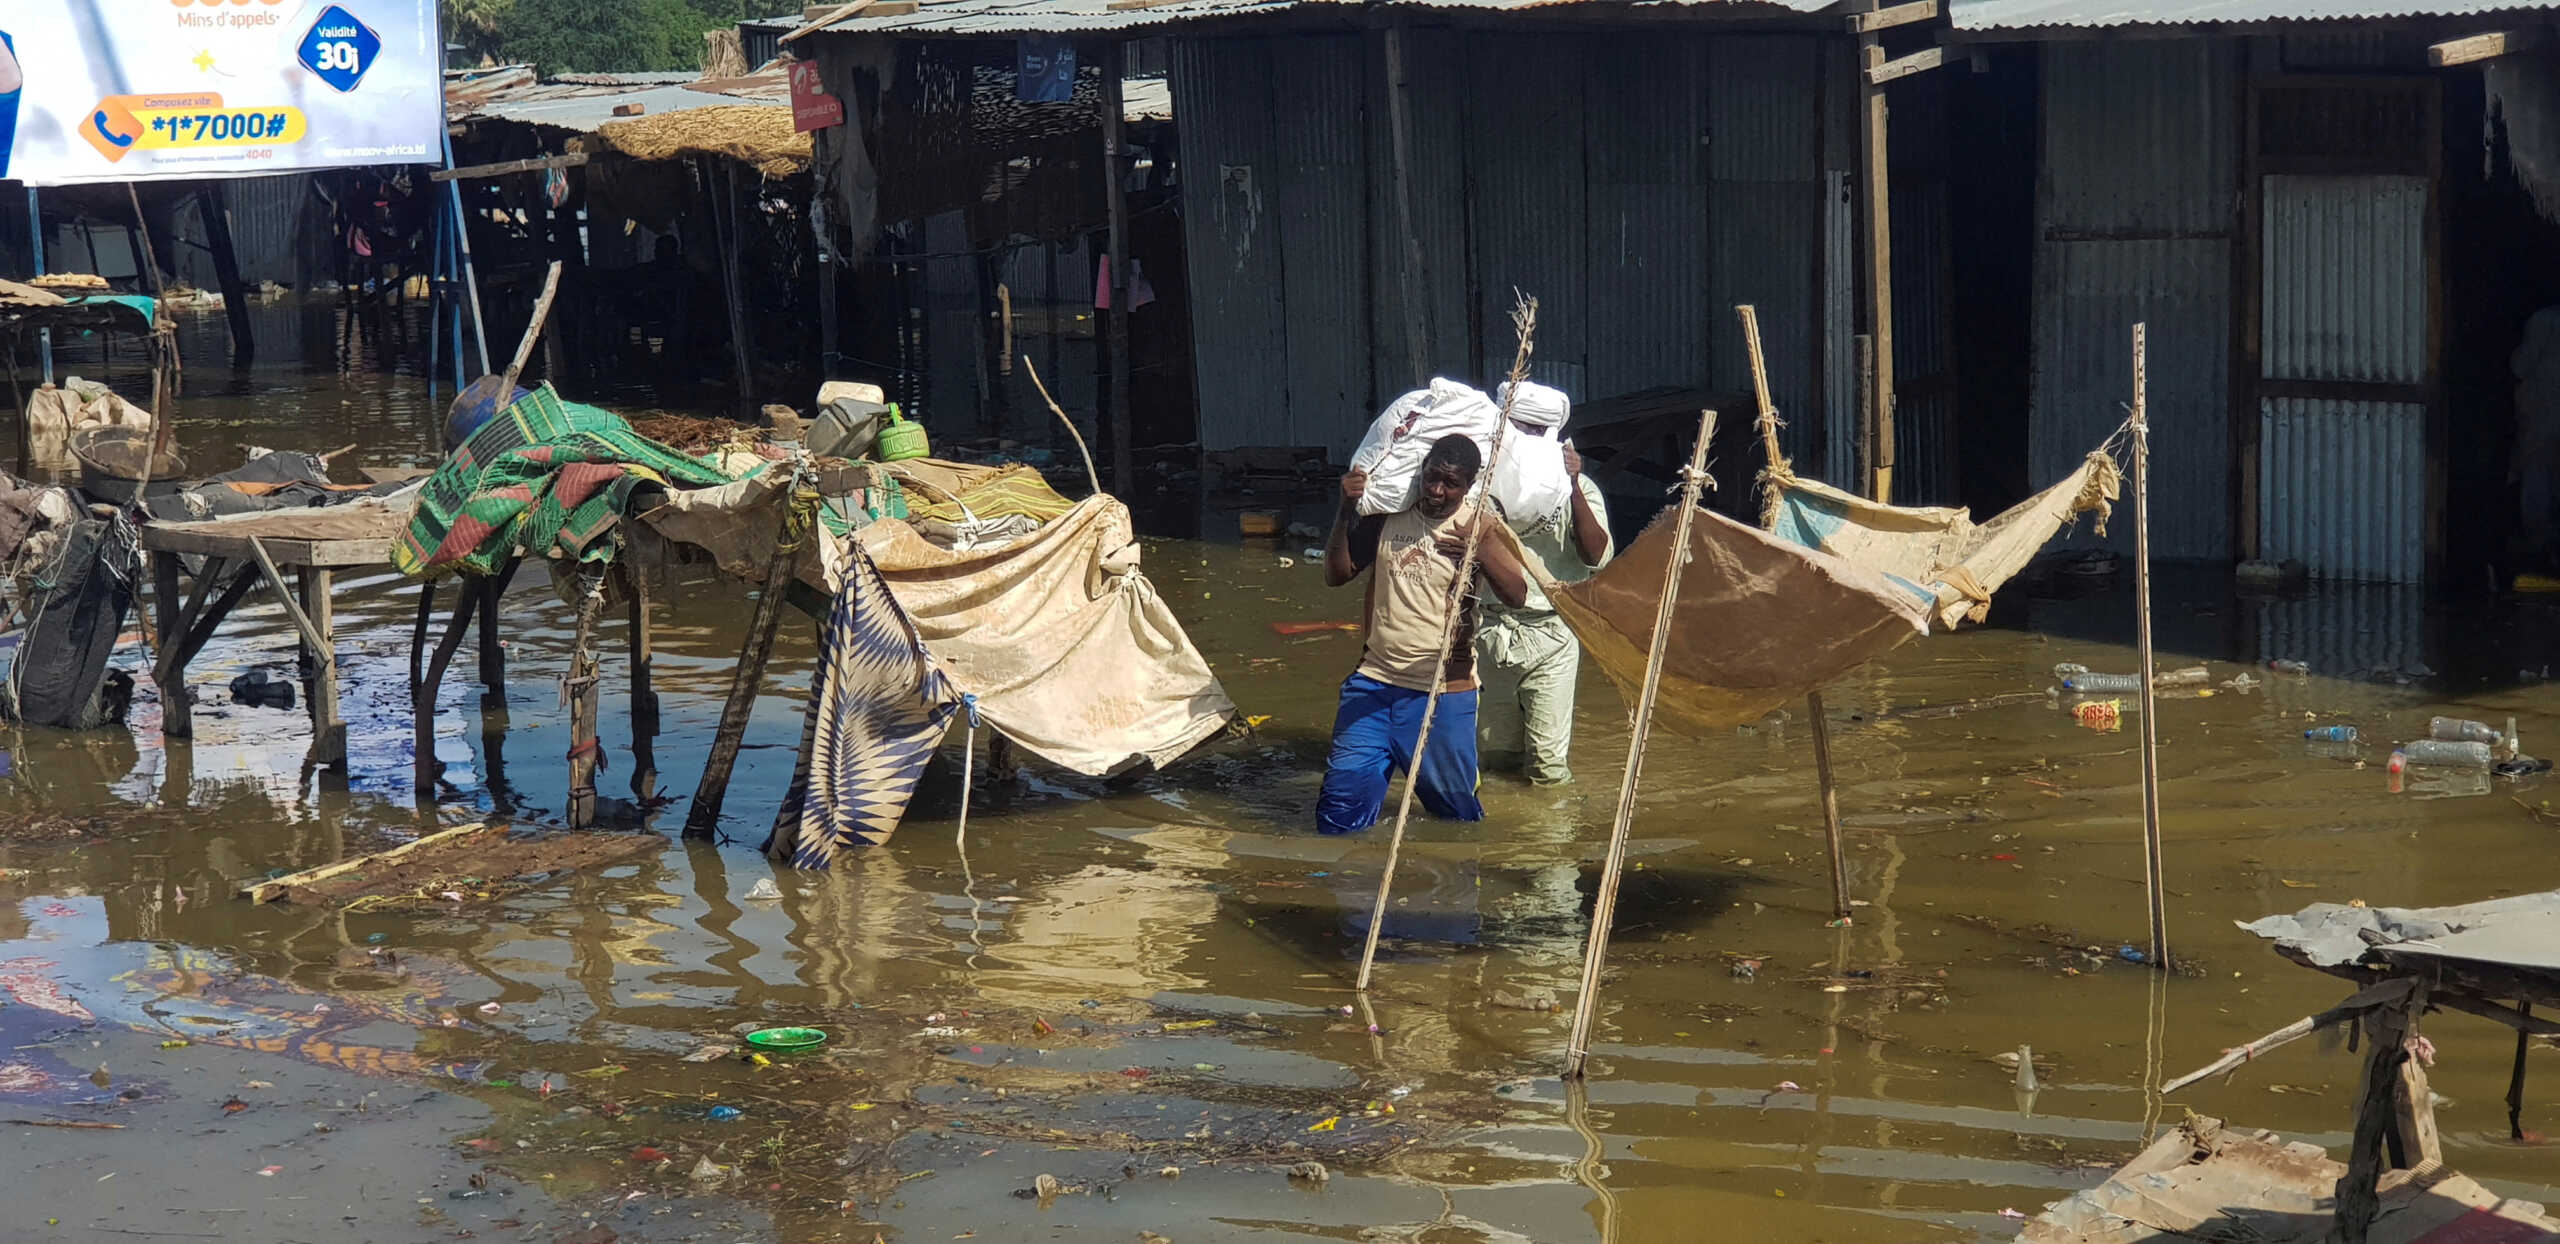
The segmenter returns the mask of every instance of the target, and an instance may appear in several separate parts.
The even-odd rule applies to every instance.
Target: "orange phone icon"
[[[126,97],[109,97],[100,101],[80,130],[81,136],[111,162],[120,161],[142,136],[142,127],[131,111]]]

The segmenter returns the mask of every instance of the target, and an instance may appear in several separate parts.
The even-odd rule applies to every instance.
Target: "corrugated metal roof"
[[[789,107],[788,77],[776,70],[743,78],[667,81],[668,75],[575,75],[528,83],[521,74],[447,84],[448,115],[454,122],[495,119],[588,133],[619,119],[614,109],[631,103],[642,106],[638,116],[656,116],[702,108],[747,105]]]
[[[2310,22],[2439,16],[2448,17],[2560,9],[2560,2],[2520,3],[2515,0],[1952,0],[1948,8],[1951,25],[1957,30],[1984,31],[2106,27],[2252,24],[2289,21]]]
[[[1575,7],[1584,0],[1373,0],[1361,5],[1337,0],[1174,0],[1141,8],[1114,8],[1115,0],[932,0],[915,11],[895,16],[874,16],[858,11],[824,26],[805,26],[786,36],[793,41],[815,33],[963,36],[999,36],[1023,34],[1075,34],[1167,27],[1203,21],[1266,17],[1298,9],[1338,8],[1348,13],[1376,6],[1420,10],[1502,11]],[[1728,0],[1638,0],[1635,8],[1689,7],[1778,8],[1811,14],[1829,8],[1833,0],[1767,0],[1746,4]]]

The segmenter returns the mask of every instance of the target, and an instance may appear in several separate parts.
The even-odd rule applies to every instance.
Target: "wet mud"
[[[414,799],[405,667],[414,594],[387,575],[342,575],[337,608],[350,757],[343,771],[311,766],[303,714],[228,703],[217,689],[250,668],[291,675],[294,635],[272,603],[249,603],[196,662],[197,738],[165,745],[138,646],[116,657],[140,682],[126,729],[0,735],[0,1154],[27,1178],[0,1209],[8,1238],[506,1239],[837,1240],[1053,1239],[1531,1241],[1730,1239],[1928,1241],[2006,1238],[2022,1213],[2094,1181],[2185,1108],[2340,1145],[2358,1060],[2303,1047],[2160,1102],[2144,1086],[2338,999],[2340,986],[2278,960],[2231,923],[2321,900],[2442,904],[2555,885],[2550,781],[2420,773],[2395,795],[2381,761],[2436,713],[2518,723],[2528,750],[2558,736],[2560,610],[2533,600],[2447,609],[2410,593],[2341,586],[2290,597],[2235,596],[2223,572],[2166,568],[2156,589],[2164,666],[2207,663],[2216,684],[2159,703],[2173,974],[2146,967],[2135,731],[2084,723],[2052,667],[2131,670],[2129,594],[2077,578],[2012,588],[1985,628],[1915,642],[1827,689],[1856,919],[1834,928],[1803,708],[1713,739],[1654,738],[1587,1089],[1557,1076],[1570,1007],[1627,728],[1614,691],[1586,677],[1570,788],[1487,775],[1482,826],[1417,823],[1389,910],[1377,985],[1365,1002],[1349,990],[1385,843],[1310,832],[1336,685],[1356,660],[1356,635],[1272,625],[1346,620],[1359,603],[1281,543],[1149,539],[1144,565],[1254,725],[1160,773],[1107,782],[982,758],[962,835],[956,737],[889,847],[852,853],[833,873],[778,872],[756,851],[789,776],[816,638],[800,619],[786,624],[715,843],[676,837],[748,619],[733,585],[679,580],[659,599],[655,786],[632,764],[627,680],[607,626],[601,787],[663,845],[446,901],[421,878],[401,903],[248,904],[238,886],[487,817],[556,822],[566,790],[568,607],[531,568],[507,597],[509,681],[493,698],[459,665],[438,705],[438,795]],[[430,463],[438,418],[418,378],[278,363],[240,374],[191,363],[181,440],[192,460],[237,443],[364,448],[350,466]],[[2505,1138],[2508,1031],[2456,1015],[2430,1019],[2447,1161],[2503,1192],[2560,1202],[2554,1151]],[[1231,531],[1240,504],[1316,521],[1323,498],[1147,499],[1197,530]],[[2560,1054],[2535,1050],[2526,1125],[2560,1118]],[[792,1024],[829,1033],[814,1052],[757,1056],[742,1031]],[[2306,728],[2357,724],[2363,745],[2306,745]],[[2032,1047],[2038,1088],[2019,1090],[2019,1047]]]

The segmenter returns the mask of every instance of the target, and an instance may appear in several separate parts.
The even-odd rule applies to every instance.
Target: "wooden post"
[[[548,266],[544,284],[532,309],[528,324],[517,351],[503,376],[499,400],[503,403],[505,395],[513,392],[520,374],[528,364],[533,350],[553,305],[558,290],[563,264],[554,259]]]
[[[821,354],[818,380],[822,383],[833,376],[839,352],[839,322],[837,274],[834,240],[825,209],[826,190],[822,185],[813,188],[810,215],[816,250]]]
[[[478,599],[478,670],[484,689],[483,710],[497,709],[502,715],[505,704],[506,659],[503,641],[501,600],[522,564],[521,557],[511,557],[492,575],[469,579],[460,587],[463,592]],[[484,730],[502,727],[503,715],[499,726],[484,725]]]
[[[1853,910],[1848,890],[1844,845],[1828,730],[1827,713],[1819,690],[1807,693],[1807,706],[1810,719],[1836,920],[1851,920]]]
[[[2169,969],[2165,924],[2165,881],[2158,802],[2156,674],[2150,602],[2150,541],[2147,510],[2148,461],[2146,387],[2146,323],[2133,326],[2131,428],[2136,538],[2136,602],[2140,676],[2142,804],[2145,870],[2151,937],[2151,965],[2161,972]]]
[[[1735,308],[1743,325],[1758,411],[1754,425],[1762,441],[1767,478],[1762,481],[1761,523],[1764,530],[1775,530],[1781,511],[1780,485],[1776,477],[1787,467],[1778,439],[1778,419],[1769,388],[1755,306],[1742,305]],[[1807,706],[1811,725],[1819,793],[1824,819],[1836,919],[1847,920],[1853,917],[1846,876],[1844,843],[1839,816],[1837,790],[1831,759],[1827,715],[1819,690],[1808,693]]]
[[[628,635],[628,658],[632,683],[631,695],[634,765],[631,788],[635,798],[645,801],[655,796],[656,776],[653,741],[660,728],[659,702],[653,687],[653,627],[645,575],[633,572],[627,564],[620,568],[627,601]]]
[[[323,647],[322,658],[315,663],[309,694],[309,708],[313,723],[315,760],[337,766],[342,776],[346,753],[347,726],[341,714],[338,669],[334,656],[333,570],[325,567],[308,567],[299,572],[303,608]]]
[[[1870,76],[1887,60],[1876,31],[1866,30],[1857,34],[1860,56],[1857,83],[1864,104],[1860,110],[1860,171],[1863,257],[1867,282],[1867,318],[1872,347],[1867,378],[1867,400],[1861,408],[1862,442],[1869,447],[1868,472],[1863,484],[1868,495],[1878,502],[1890,501],[1895,455],[1893,410],[1895,405],[1887,100],[1884,87]],[[1867,0],[1864,9],[1878,8],[1874,0]]]
[[[223,297],[231,336],[234,366],[245,366],[254,360],[255,349],[247,303],[247,290],[239,269],[226,209],[221,202],[220,183],[208,182],[200,189],[198,202],[205,226],[208,244]]]
[[[753,411],[753,379],[748,347],[743,282],[740,267],[741,228],[737,216],[737,182],[734,162],[724,161],[725,194],[715,188],[711,195],[720,254],[735,377],[736,401],[740,413]]]
[[[1705,410],[1702,415],[1692,459],[1684,479],[1664,588],[1657,604],[1644,679],[1635,709],[1608,851],[1604,859],[1568,1045],[1565,1076],[1569,1080],[1584,1076],[1602,969],[1605,961],[1644,757],[1683,571],[1691,555],[1689,537],[1715,423],[1715,411]]]
[[[175,648],[184,642],[184,628],[181,618],[181,561],[176,554],[155,551],[151,556],[154,579],[152,601],[159,641],[154,654],[153,675],[163,703],[164,737],[170,737],[166,724],[172,717],[185,718],[187,714],[183,686],[173,692],[170,684],[183,680],[171,678],[169,660]],[[189,731],[181,729],[176,737],[183,737]]]
[[[796,479],[781,503],[783,508],[777,526],[775,550],[766,567],[766,574],[700,783],[692,799],[683,833],[688,836],[709,836],[715,831],[727,788],[776,637],[797,554],[799,537],[792,531],[802,482]]]
[[[1410,371],[1407,382],[1415,387],[1427,383],[1431,375],[1430,292],[1423,250],[1414,223],[1414,195],[1410,170],[1412,120],[1401,26],[1389,24],[1382,33],[1391,137],[1392,177],[1400,240],[1400,292]]]
[[[1859,434],[1853,441],[1854,472],[1856,479],[1847,485],[1847,490],[1853,492],[1870,491],[1875,468],[1875,448],[1867,415],[1871,413],[1875,377],[1873,373],[1874,341],[1868,334],[1858,334],[1853,336],[1853,402],[1860,416]]]
[[[584,829],[594,825],[597,802],[595,776],[602,758],[597,726],[599,664],[595,644],[595,633],[604,595],[604,585],[600,575],[587,585],[580,601],[569,672],[564,688],[568,696],[571,718],[571,745],[568,757],[569,786],[566,822],[570,829]]]
[[[1124,46],[1116,40],[1107,44],[1103,61],[1102,118],[1111,304],[1105,316],[1109,364],[1111,455],[1114,466],[1113,490],[1125,499],[1135,490],[1131,439],[1129,333],[1129,235],[1125,185],[1127,166],[1123,88]]]
[[[2529,1047],[2529,1033],[2520,1025],[2517,1034],[2509,1087],[2506,1096],[2511,1139],[2521,1142],[2525,1137],[2520,1121],[2525,1089],[2526,1071],[2526,1059]],[[2518,1002],[2518,1018],[2529,1021],[2531,1017],[2530,1003]]]

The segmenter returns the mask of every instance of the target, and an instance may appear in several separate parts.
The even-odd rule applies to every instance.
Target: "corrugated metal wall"
[[[1408,159],[1430,290],[1431,371],[1488,383],[1508,368],[1516,346],[1509,318],[1515,288],[1541,301],[1533,374],[1585,403],[1659,386],[1749,388],[1749,373],[1734,303],[1758,305],[1776,402],[1790,422],[1789,450],[1805,462],[1823,421],[1825,225],[1821,111],[1839,91],[1823,71],[1835,40],[1811,36],[1531,35],[1413,31],[1404,42],[1414,127]],[[1270,444],[1321,445],[1346,455],[1379,407],[1415,382],[1401,303],[1403,270],[1380,43],[1348,35],[1178,42],[1173,77],[1181,130],[1203,445],[1211,449]]]
[[[1369,48],[1368,101],[1371,291],[1373,405],[1381,408],[1395,395],[1419,387],[1432,376],[1467,377],[1476,373],[1467,293],[1470,270],[1465,196],[1466,154],[1461,114],[1466,67],[1464,42],[1416,34],[1402,40],[1410,119],[1407,158],[1415,234],[1422,253],[1423,279],[1428,283],[1425,330],[1428,338],[1423,375],[1416,375],[1405,322],[1405,260],[1393,173],[1393,144],[1382,39]]]
[[[1275,187],[1280,176],[1272,129],[1269,53],[1261,42],[1232,40],[1183,40],[1176,42],[1173,80],[1183,181],[1186,263],[1191,287],[1199,436],[1207,449],[1294,444],[1287,418],[1286,347],[1281,290],[1281,242]]]
[[[1503,34],[1473,36],[1467,40],[1469,69],[1465,115],[1472,198],[1468,203],[1483,367],[1488,378],[1508,370],[1517,347],[1508,317],[1515,289],[1540,300],[1533,375],[1581,400],[1594,395],[1583,383],[1590,330],[1586,297],[1586,86],[1594,39]]]
[[[1584,313],[1588,321],[1582,388],[1569,391],[1579,399],[1593,399],[1665,385],[1694,384],[1709,353],[1710,333],[1739,334],[1731,313],[1713,300],[1707,279],[1709,235],[1719,237],[1705,174],[1728,136],[1739,142],[1749,137],[1719,130],[1711,146],[1708,118],[1715,77],[1706,71],[1703,43],[1693,39],[1639,41],[1611,39],[1592,43],[1588,67]]]
[[[1745,341],[1733,306],[1755,305],[1774,404],[1787,424],[1780,441],[1792,457],[1806,453],[1811,432],[1825,423],[1817,372],[1822,360],[1819,326],[1825,217],[1822,208],[1822,69],[1824,41],[1810,36],[1755,36],[1718,39],[1708,50],[1709,198],[1710,381],[1719,389],[1748,393],[1752,384]]]
[[[2262,373],[2268,380],[2418,385],[2427,378],[2426,178],[2382,175],[2328,176],[2270,175],[2263,180]],[[2261,554],[2270,560],[2299,559],[2320,577],[2395,583],[2418,583],[2425,577],[2425,404],[2339,397],[2267,397],[2261,407]]]
[[[2217,560],[2232,557],[2229,395],[2232,235],[2235,226],[2237,65],[2233,45],[2203,39],[2153,42],[2048,44],[2043,50],[2044,136],[2039,184],[2029,463],[2039,484],[2067,473],[2121,421],[2130,395],[2130,328],[2148,321],[2148,405],[2153,426],[2152,539],[2156,556]],[[2112,524],[2111,543],[2130,550],[2131,524]]]
[[[1279,182],[1273,192],[1285,261],[1281,276],[1287,358],[1287,410],[1291,445],[1328,445],[1347,458],[1375,409],[1371,404],[1371,302],[1366,275],[1371,271],[1366,188],[1367,158],[1362,49],[1357,35],[1277,39],[1265,43],[1272,57],[1273,127]]]

